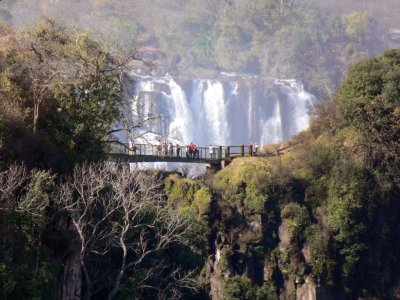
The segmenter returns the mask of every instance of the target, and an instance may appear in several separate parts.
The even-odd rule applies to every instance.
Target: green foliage
[[[116,54],[111,54],[105,45],[96,41],[93,36],[83,32],[73,31],[59,24],[54,19],[44,18],[28,33],[22,35],[9,32],[6,45],[0,48],[0,83],[1,88],[0,96],[4,101],[0,108],[0,115],[4,115],[8,126],[4,135],[10,137],[6,141],[9,148],[30,165],[65,170],[70,168],[74,163],[86,160],[97,160],[105,151],[104,141],[108,138],[108,133],[120,115],[125,98],[122,88],[121,78],[126,66]],[[25,149],[15,149],[11,142],[13,138],[21,143],[20,147]]]
[[[209,247],[208,242],[208,238],[209,234],[208,229],[209,216],[213,214],[212,209],[212,193],[208,188],[190,179],[180,177],[175,174],[166,178],[164,189],[168,199],[168,203],[171,208],[178,209],[180,214],[189,220],[190,220],[185,238],[191,246],[193,246],[196,251],[204,254]]]
[[[374,209],[368,206],[368,200],[366,193],[366,183],[364,178],[365,174],[357,172],[357,169],[348,162],[335,168],[334,172],[329,185],[329,201],[327,204],[327,220],[334,232],[333,238],[344,260],[342,267],[343,280],[346,282],[351,276],[355,276],[358,270],[357,267],[362,253],[366,248],[364,241],[364,235],[366,232],[368,218],[368,213],[367,209]]]
[[[292,202],[285,205],[281,211],[281,218],[287,220],[289,235],[293,243],[299,243],[303,240],[304,236],[304,231],[306,227],[310,225],[310,217],[306,208],[301,206],[297,203]]]
[[[336,150],[333,137],[326,134],[319,136],[318,139],[307,142],[295,153],[293,157],[289,154],[285,160],[285,168],[289,169],[291,174],[300,180],[323,181],[340,155]]]
[[[251,44],[251,35],[238,25],[234,24],[229,21],[227,21],[219,26],[219,33],[216,39],[216,57],[220,65],[224,68],[230,71],[238,71],[243,68],[243,65],[246,60],[246,54],[247,54]]]
[[[67,32],[65,27],[55,21],[55,19],[51,18],[43,17],[38,23],[34,29],[31,33],[33,37],[38,39],[42,44],[47,44],[48,47],[53,43],[64,45],[70,42]]]
[[[399,96],[398,82],[399,50],[389,50],[379,57],[362,61],[349,69],[347,78],[339,91],[339,97],[323,107],[317,109],[315,122],[321,127],[315,130],[318,140],[311,142],[312,147],[306,146],[308,153],[303,153],[304,163],[310,167],[308,175],[304,177],[309,181],[306,191],[305,203],[311,207],[318,221],[306,229],[306,239],[311,258],[312,273],[325,284],[338,287],[354,295],[370,294],[382,298],[387,297],[387,285],[390,280],[382,274],[373,275],[377,265],[386,264],[387,259],[386,255],[380,256],[378,248],[386,244],[387,237],[382,228],[391,232],[395,223],[391,217],[393,206],[393,185],[397,181],[398,166],[398,142],[393,142],[398,134],[398,119]],[[372,261],[371,255],[377,255]]]
[[[234,189],[240,186],[244,182],[252,185],[261,188],[270,174],[269,165],[263,160],[255,158],[247,159],[243,159],[237,158],[226,168],[217,173],[214,179],[213,184],[216,189],[220,189],[227,190]]]
[[[214,188],[218,190],[222,190],[224,198],[229,201],[232,205],[245,208],[247,213],[252,214],[262,214],[268,201],[278,200],[286,201],[287,198],[291,197],[291,193],[279,182],[273,174],[273,170],[268,164],[268,160],[253,158],[243,159],[237,158],[226,168],[221,171],[214,177],[213,182]]]
[[[53,108],[50,112],[50,115],[43,121],[43,125],[48,133],[47,137],[54,141],[58,147],[67,153],[76,157],[80,157],[86,160],[98,156],[102,150],[102,140],[107,136],[107,132],[119,114],[118,107],[118,101],[120,97],[119,91],[115,90],[116,87],[115,78],[105,76],[103,77],[95,77],[88,80],[77,83],[70,83],[65,80],[61,80],[55,87]]]
[[[204,187],[201,187],[194,195],[194,203],[196,206],[198,210],[201,215],[206,214],[210,212],[210,207],[212,199],[212,195],[210,190]]]
[[[36,211],[42,211],[49,207],[51,199],[50,196],[51,191],[54,189],[55,185],[54,180],[54,176],[47,171],[42,171],[38,170],[38,171],[33,172],[28,185],[26,193],[21,201],[20,206],[21,208],[25,208],[28,210],[33,209]]]
[[[229,269],[231,266],[232,262],[232,258],[234,254],[232,250],[233,249],[227,248],[220,251],[222,252],[220,256],[219,265],[218,265],[221,271],[223,272],[229,270]]]
[[[0,243],[0,298],[5,299],[56,299],[55,286],[56,275],[59,270],[59,265],[47,247],[41,243],[41,236],[43,233],[43,219],[34,219],[29,215],[21,213],[10,213],[2,211],[0,215],[1,234]]]
[[[255,299],[260,300],[275,300],[279,299],[277,295],[276,288],[272,283],[264,283],[264,285],[260,287],[257,288],[255,294]]]
[[[214,62],[214,50],[215,38],[216,34],[211,32],[205,32],[199,34],[193,41],[190,49],[194,56],[195,63],[203,67],[211,67]]]
[[[353,12],[343,16],[343,22],[346,34],[350,36],[352,39],[361,40],[364,38],[367,32],[368,27],[369,19],[368,15],[365,13],[357,12]]]
[[[251,281],[248,277],[240,276],[234,276],[230,278],[229,278],[225,286],[224,293],[224,299],[229,300],[251,300],[255,299],[255,291],[252,285]]]
[[[205,254],[209,248],[208,241],[209,232],[208,223],[198,217],[198,213],[197,209],[193,206],[187,206],[182,208],[180,212],[183,216],[189,220],[188,229],[184,237],[187,244],[193,247],[194,251],[200,253]]]
[[[265,203],[267,200],[268,195],[263,195],[255,184],[246,184],[245,193],[245,197],[243,201],[244,206],[247,208],[250,213],[261,213],[264,211]]]
[[[347,75],[347,79],[341,87],[339,91],[341,96],[339,108],[346,119],[351,119],[354,114],[355,108],[366,101],[370,101],[381,93],[383,88],[383,75],[384,69],[377,58],[373,58],[361,62],[349,69]]]
[[[190,179],[183,178],[176,175],[171,175],[166,179],[165,184],[165,191],[167,195],[170,206],[176,208],[181,208],[192,205],[195,199],[195,195],[201,188],[196,182]],[[197,196],[199,205],[207,205],[207,191],[203,189]]]
[[[335,257],[332,254],[332,245],[331,238],[328,232],[322,228],[318,224],[314,224],[306,229],[305,235],[306,235],[307,244],[310,248],[311,255],[312,259],[311,260],[312,274],[319,280],[323,282],[329,286],[334,286],[336,282],[335,273],[338,262],[337,262]]]
[[[251,280],[248,277],[236,275],[227,280],[224,290],[224,299],[229,300],[274,300],[278,299],[275,288],[271,285],[266,284],[262,287],[258,287],[252,284]]]
[[[397,150],[399,146],[397,137],[400,131],[400,96],[400,90],[399,86],[400,78],[400,50],[390,50],[385,52],[382,56],[363,61],[352,67],[348,72],[348,77],[340,89],[339,100],[339,109],[346,123],[354,127],[361,137],[361,146],[368,152],[367,157],[367,162],[373,166],[389,170],[392,175],[398,167],[400,162]]]

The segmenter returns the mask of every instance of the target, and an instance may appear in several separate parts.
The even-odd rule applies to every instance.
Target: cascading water
[[[314,96],[305,91],[301,83],[295,80],[271,80],[267,81],[254,77],[236,76],[222,77],[218,80],[173,78],[169,76],[155,78],[139,78],[136,87],[136,96],[135,105],[140,105],[148,113],[157,114],[161,116],[157,122],[151,125],[150,131],[155,132],[150,140],[172,140],[183,145],[193,142],[201,146],[214,145],[232,145],[247,144],[256,142],[260,144],[275,143],[288,139],[297,133],[308,128],[309,117],[308,110],[316,100]]]
[[[231,139],[229,139],[229,128],[227,116],[227,107],[224,93],[223,86],[220,82],[206,80],[206,86],[203,93],[203,99],[199,99],[203,107],[204,107],[206,122],[203,126],[205,127],[208,132],[208,137],[211,143],[216,144],[224,144]]]
[[[258,125],[261,129],[260,144],[262,145],[268,143],[277,143],[281,141],[283,136],[282,123],[280,104],[279,99],[274,99],[272,115],[266,119],[261,119],[258,121]]]
[[[185,94],[180,86],[179,86],[174,80],[170,79],[166,81],[172,94],[168,95],[164,94],[167,99],[167,103],[170,103],[170,105],[167,104],[169,115],[170,122],[168,128],[167,136],[174,137],[176,134],[179,140],[188,140],[191,138],[191,134],[195,129],[195,123],[191,121],[193,118],[193,113],[188,102]],[[181,130],[184,128],[186,130]]]

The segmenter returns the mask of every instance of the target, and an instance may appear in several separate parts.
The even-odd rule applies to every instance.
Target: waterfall
[[[205,114],[206,122],[205,124],[199,124],[198,128],[200,129],[202,125],[208,133],[209,141],[214,144],[225,144],[230,141],[229,134],[229,127],[226,108],[226,102],[225,99],[229,98],[225,96],[223,86],[221,82],[206,80],[206,87],[203,96],[203,105]]]
[[[275,98],[272,106],[273,108],[273,112],[271,116],[267,119],[260,119],[258,123],[260,128],[262,128],[261,132],[260,143],[261,145],[269,143],[277,143],[283,140],[283,135],[282,124],[281,113],[280,102],[278,98]]]
[[[171,96],[164,95],[168,99],[167,103],[171,103],[168,106],[170,123],[169,124],[169,129],[166,133],[167,136],[174,138],[178,140],[187,141],[191,139],[196,129],[193,121],[193,113],[191,109],[187,100],[186,95],[182,89],[173,79],[170,79],[165,82],[169,87],[171,92]]]
[[[222,76],[217,79],[183,78],[166,76],[154,78],[147,77],[138,79],[136,86],[136,105],[147,113],[155,113],[161,115],[161,120],[152,125],[151,131],[156,132],[151,139],[168,139],[183,145],[193,142],[203,146],[210,144],[217,145],[237,145],[257,142],[261,145],[268,143],[276,143],[288,139],[297,133],[308,128],[309,118],[308,110],[316,100],[314,96],[304,90],[303,84],[295,80],[266,80],[255,77],[235,76]]]

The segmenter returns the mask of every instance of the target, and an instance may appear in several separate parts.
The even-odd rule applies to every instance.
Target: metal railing
[[[183,146],[172,145],[168,146],[149,144],[135,144],[130,148],[128,143],[123,143],[115,141],[109,144],[107,151],[111,159],[114,159],[118,161],[139,162],[155,162],[159,161],[172,162],[182,162],[205,163],[209,163],[213,164],[222,161],[230,161],[236,157],[255,156],[265,157],[282,155],[292,147],[302,143],[303,141],[293,144],[289,144],[288,146],[270,151],[264,150],[261,154],[257,145],[239,145],[221,146],[213,147],[211,153],[209,147],[197,147],[195,151],[189,151],[189,145]]]
[[[184,158],[208,160],[224,160],[241,156],[249,156],[256,155],[253,145],[225,146],[215,146],[211,152],[210,151],[209,147],[196,147],[196,151],[190,151],[189,146],[164,145],[142,144],[136,144],[131,147],[126,143],[113,143],[109,151],[115,154],[124,154],[136,156],[155,156],[163,158]]]
[[[227,148],[222,146],[214,147],[211,153],[209,147],[196,147],[195,151],[190,151],[188,146],[179,146],[179,147],[175,145],[167,146],[148,144],[136,144],[131,147],[131,149],[127,143],[113,143],[110,149],[110,153],[120,154],[124,154],[140,156],[151,156],[181,158],[203,159],[208,160],[223,160],[227,158],[226,151]]]

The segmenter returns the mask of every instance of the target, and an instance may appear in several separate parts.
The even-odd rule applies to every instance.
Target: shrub
[[[210,210],[210,206],[212,199],[212,195],[211,191],[208,188],[202,187],[196,191],[194,195],[194,203],[196,206],[200,215],[207,214]]]
[[[288,228],[290,237],[293,242],[297,241],[298,243],[302,241],[304,236],[304,231],[306,227],[310,224],[310,217],[308,212],[305,207],[301,206],[297,203],[293,203],[286,204],[283,208],[281,212],[281,219],[287,219]]]

